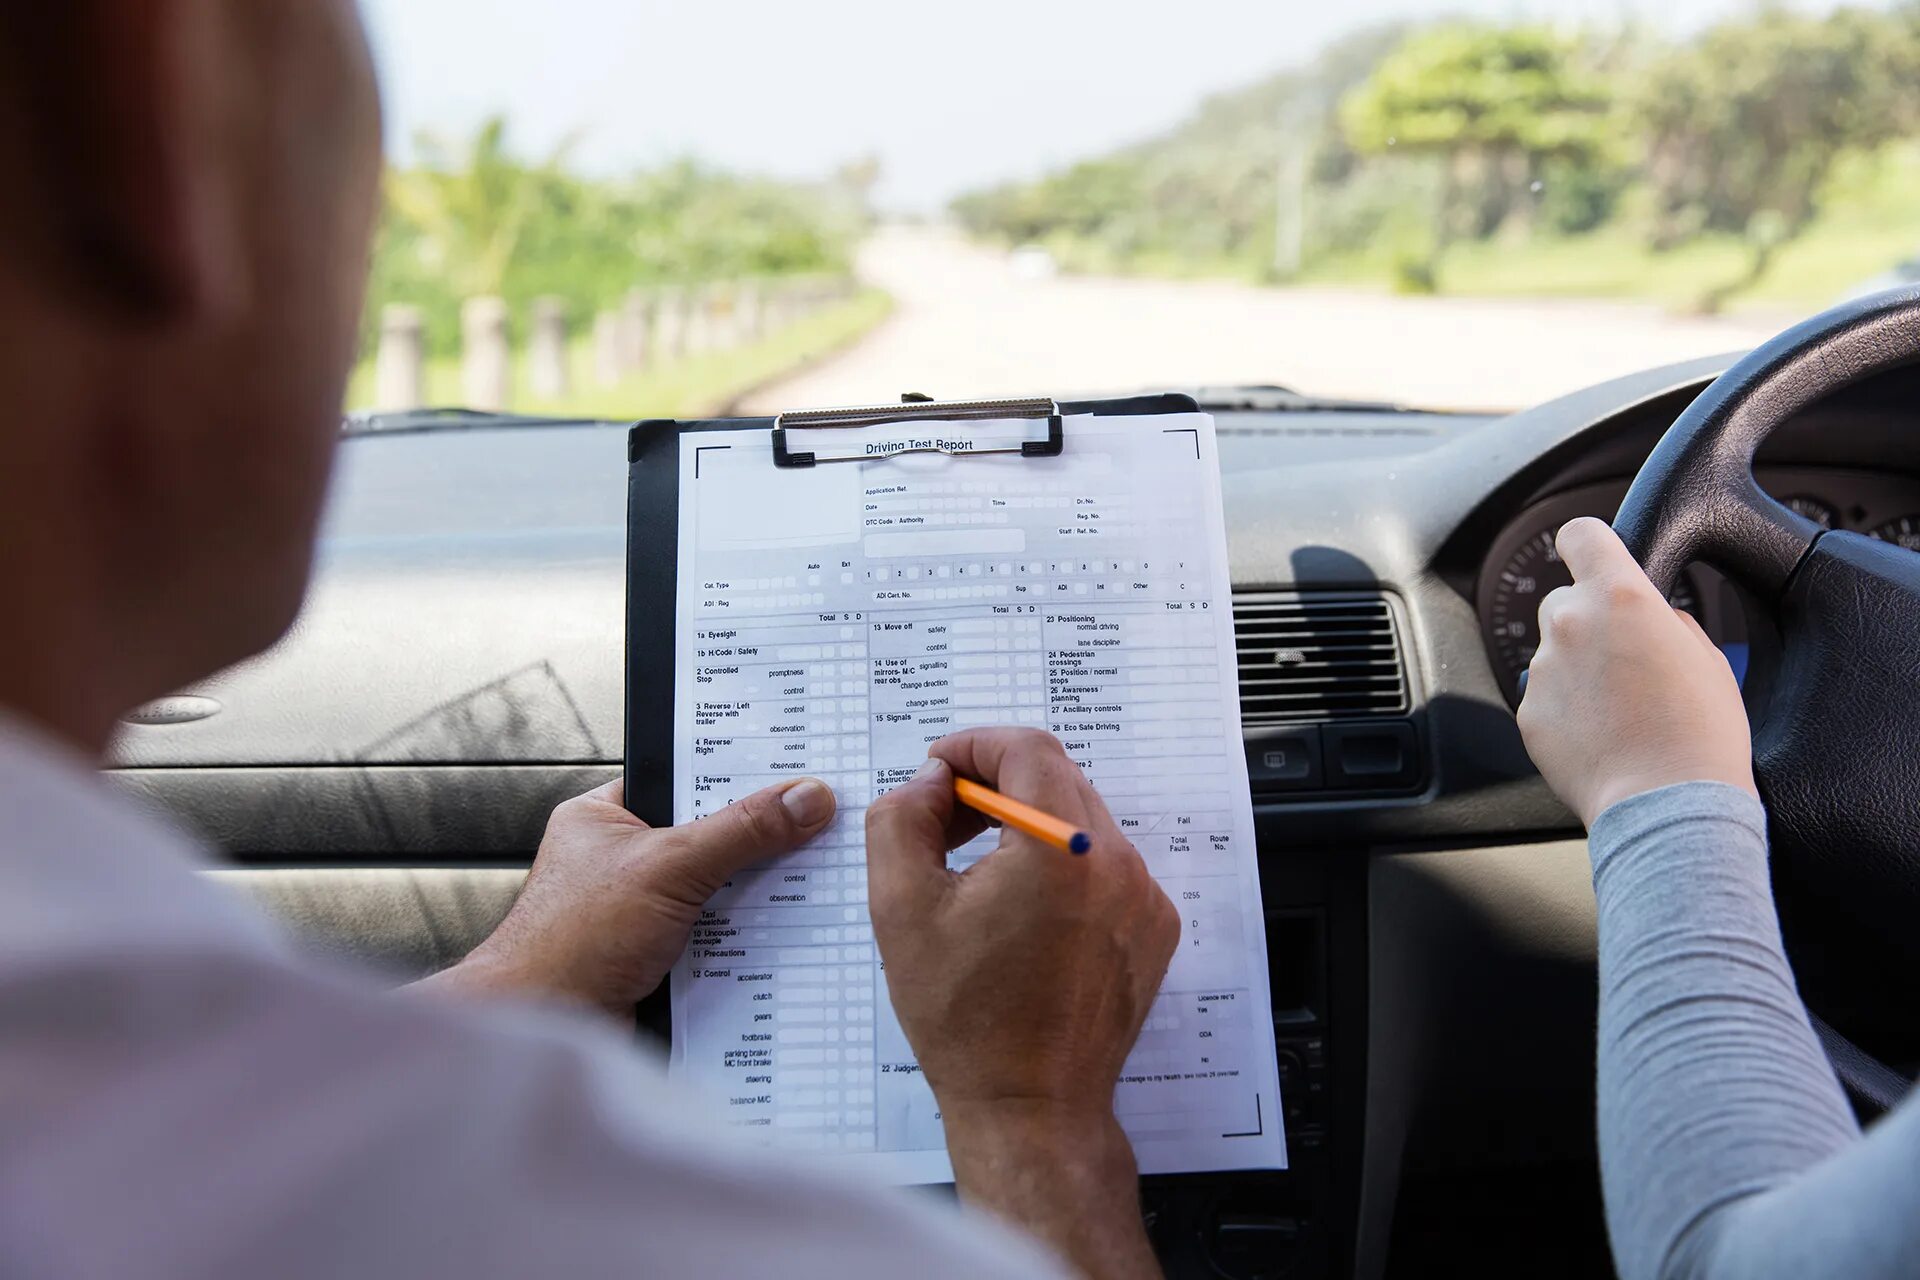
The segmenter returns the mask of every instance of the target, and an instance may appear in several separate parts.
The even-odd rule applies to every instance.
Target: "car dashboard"
[[[1535,1261],[1590,1257],[1608,1274],[1592,1176],[1593,922],[1583,841],[1528,761],[1512,714],[1541,596],[1563,580],[1551,533],[1573,515],[1609,516],[1665,427],[1728,360],[1706,360],[1632,376],[1511,415],[1218,408],[1245,734],[1255,797],[1291,1167],[1283,1173],[1149,1179],[1143,1202],[1169,1274],[1241,1277],[1432,1273],[1453,1257],[1493,1275],[1476,1243],[1498,1234],[1518,1274]],[[622,754],[625,437],[621,423],[367,437],[345,443],[309,605],[289,636],[265,655],[130,716],[114,749],[113,780],[200,834],[231,864],[222,874],[277,909],[316,945],[414,976],[455,958],[503,913],[554,803],[617,775]],[[1906,425],[1917,383],[1903,372],[1811,409],[1770,441],[1756,465],[1762,487],[1820,521],[1920,547],[1920,451]],[[1738,591],[1710,566],[1694,566],[1675,593],[1750,683],[1765,682],[1770,638]]]
[[[1553,545],[1556,530],[1581,515],[1610,520],[1626,493],[1631,476],[1578,485],[1533,502],[1497,534],[1480,564],[1475,596],[1482,632],[1501,689],[1511,706],[1519,702],[1519,680],[1539,643],[1537,612],[1545,593],[1572,582]],[[1754,474],[1762,490],[1825,529],[1851,530],[1913,550],[1920,550],[1920,481],[1909,475],[1836,467],[1761,465]],[[1726,656],[1737,677],[1744,679],[1753,660],[1747,606],[1737,585],[1709,565],[1693,565],[1686,570],[1669,597],[1673,606],[1692,615]]]

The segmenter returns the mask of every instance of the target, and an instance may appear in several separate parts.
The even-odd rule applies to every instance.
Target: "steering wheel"
[[[1705,389],[1670,427],[1631,485],[1614,526],[1661,593],[1669,592],[1686,564],[1704,560],[1739,584],[1780,635],[1779,660],[1753,708],[1755,778],[1768,812],[1775,884],[1790,947],[1809,1003],[1858,1008],[1862,1000],[1896,1003],[1910,1016],[1920,979],[1920,554],[1849,531],[1826,531],[1760,490],[1751,470],[1756,450],[1775,430],[1813,403],[1876,374],[1920,361],[1920,287],[1852,301],[1797,325],[1754,350]]]

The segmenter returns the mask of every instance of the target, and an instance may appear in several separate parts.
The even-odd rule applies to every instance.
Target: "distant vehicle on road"
[[[1016,279],[1035,281],[1051,279],[1058,273],[1057,263],[1052,253],[1044,247],[1036,244],[1026,244],[1013,250],[1009,259],[1010,270]]]

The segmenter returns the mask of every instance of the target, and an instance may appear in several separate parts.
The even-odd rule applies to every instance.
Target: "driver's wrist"
[[[1750,769],[1704,765],[1690,768],[1640,771],[1609,778],[1599,785],[1588,800],[1586,813],[1579,815],[1590,832],[1605,813],[1628,800],[1670,787],[1701,783],[1709,783],[1733,786],[1757,798],[1757,789]]]

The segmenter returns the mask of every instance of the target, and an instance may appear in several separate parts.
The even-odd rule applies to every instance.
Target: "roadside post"
[[[466,407],[484,411],[503,411],[508,407],[510,383],[510,354],[508,338],[508,307],[502,298],[485,296],[467,299],[462,308],[463,360],[462,368],[463,398]]]
[[[611,310],[602,310],[596,314],[593,335],[594,366],[596,382],[602,387],[618,386],[625,374],[625,329],[621,313]]]
[[[654,301],[648,291],[633,287],[624,297],[619,317],[618,362],[622,376],[645,371],[651,364],[651,349],[654,338]]]
[[[561,298],[548,296],[534,301],[528,373],[530,389],[535,397],[544,400],[559,400],[570,394],[571,385],[565,303]]]
[[[420,308],[403,304],[390,304],[383,307],[375,374],[374,408],[381,411],[396,411],[422,407],[426,402],[425,378],[424,321]]]

